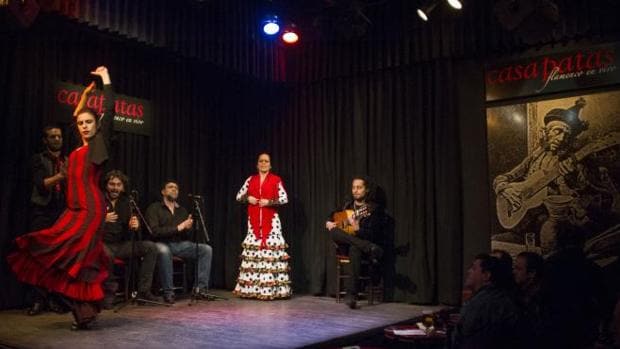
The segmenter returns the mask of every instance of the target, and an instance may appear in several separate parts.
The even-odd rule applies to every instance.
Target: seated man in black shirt
[[[193,259],[197,257],[197,278],[194,282],[199,296],[209,299],[208,290],[212,256],[212,247],[206,244],[192,242],[190,231],[193,225],[193,219],[186,209],[177,203],[179,188],[175,181],[166,181],[161,188],[162,200],[151,204],[146,210],[146,219],[152,230],[160,255],[160,277],[164,294],[164,301],[170,304],[174,303],[173,274],[172,256]]]
[[[346,280],[346,303],[351,309],[356,309],[356,300],[359,290],[359,282],[362,254],[368,255],[373,263],[377,265],[383,253],[381,245],[384,239],[383,234],[385,223],[384,206],[375,199],[376,187],[366,176],[358,176],[352,180],[352,199],[344,205],[343,210],[352,210],[358,214],[354,214],[345,222],[333,222],[333,215],[326,223],[326,228],[331,232],[331,236],[334,242],[349,246],[349,255],[351,270],[351,277]],[[346,233],[342,229],[346,226],[353,234]]]
[[[128,177],[119,170],[112,170],[105,175],[105,195],[107,210],[103,232],[104,247],[110,259],[110,275],[104,283],[104,289],[106,294],[103,306],[108,309],[112,306],[115,291],[118,287],[118,283],[111,281],[114,258],[125,260],[131,258],[132,248],[132,234],[139,234],[140,224],[138,217],[132,214],[128,198],[123,194],[128,181]],[[155,243],[151,241],[142,241],[136,237],[133,248],[134,258],[142,258],[138,275],[137,298],[153,301],[159,300],[151,292],[152,281],[158,253],[158,249]]]

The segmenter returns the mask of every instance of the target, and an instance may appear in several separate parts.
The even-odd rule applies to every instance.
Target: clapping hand
[[[109,212],[106,214],[105,221],[105,222],[112,223],[116,222],[118,219],[118,215],[114,212]]]
[[[187,219],[182,222],[177,226],[177,230],[180,232],[182,231],[191,229],[193,225],[193,222],[192,215],[190,214]]]

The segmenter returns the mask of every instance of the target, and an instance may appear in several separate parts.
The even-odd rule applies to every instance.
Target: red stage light
[[[282,39],[285,43],[289,44],[293,44],[299,41],[299,36],[296,32],[292,31],[285,31],[283,35],[282,34]]]

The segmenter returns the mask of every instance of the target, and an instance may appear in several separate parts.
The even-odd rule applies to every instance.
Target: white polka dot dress
[[[280,217],[276,212],[271,220],[270,230],[265,247],[261,249],[261,240],[257,239],[253,231],[249,217],[247,223],[247,234],[242,244],[243,250],[240,257],[241,261],[237,283],[233,293],[240,297],[267,300],[290,298],[292,293],[290,285],[288,260],[291,259],[286,251],[288,246],[283,238]],[[287,194],[281,182],[278,185],[278,191],[277,205],[288,203]],[[246,200],[249,185],[250,177],[245,182],[237,195],[237,200],[242,202]]]

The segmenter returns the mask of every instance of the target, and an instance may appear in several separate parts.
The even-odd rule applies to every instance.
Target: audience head
[[[498,284],[498,277],[500,280],[504,279],[501,263],[499,259],[488,254],[484,253],[476,256],[467,273],[467,277],[465,282],[465,286],[475,292],[485,286]]]
[[[515,283],[519,286],[530,284],[533,282],[539,282],[542,278],[544,266],[544,259],[539,254],[532,252],[522,252],[517,256],[514,267],[514,271],[513,271]]]

